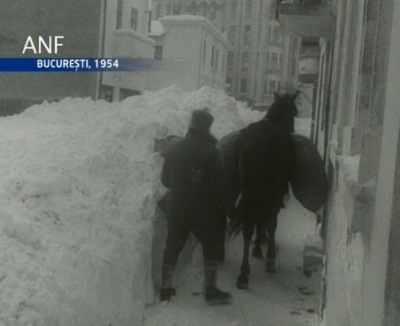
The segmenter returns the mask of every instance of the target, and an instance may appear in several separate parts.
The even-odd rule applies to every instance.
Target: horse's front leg
[[[254,227],[255,226],[245,225],[243,227],[243,238],[244,242],[243,251],[243,256],[240,275],[239,276],[236,284],[237,288],[242,289],[247,289],[249,285],[249,276],[250,272],[249,259],[250,243]]]
[[[267,230],[266,223],[264,216],[262,216],[256,224],[256,234],[254,246],[252,253],[252,256],[256,258],[263,258],[263,254],[262,252],[261,245],[268,242],[268,238],[266,235]]]
[[[267,223],[268,239],[269,237],[267,255],[265,263],[265,271],[269,273],[275,273],[276,271],[275,260],[277,252],[276,242],[275,239],[275,235],[277,227],[277,221],[278,215],[280,208],[273,209],[269,209],[266,215]]]

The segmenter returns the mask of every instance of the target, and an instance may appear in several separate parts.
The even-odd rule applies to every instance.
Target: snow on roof
[[[152,36],[160,36],[164,33],[164,29],[160,21],[158,20],[156,21],[152,21],[151,24],[151,32],[147,35]]]
[[[183,23],[192,23],[196,22],[203,25],[203,26],[217,38],[227,47],[231,46],[231,44],[227,38],[225,33],[223,34],[218,30],[215,27],[209,20],[201,16],[189,15],[176,15],[172,16],[165,16],[160,18],[161,23],[163,24],[164,22],[168,24],[172,24],[180,22]]]
[[[184,21],[188,20],[197,21],[203,21],[207,20],[207,19],[201,16],[191,15],[174,15],[172,16],[165,16],[160,19],[165,20],[169,20]]]

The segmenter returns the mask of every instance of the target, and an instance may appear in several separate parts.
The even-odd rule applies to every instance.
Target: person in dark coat
[[[193,111],[188,132],[184,138],[173,143],[167,150],[161,176],[162,183],[170,189],[167,206],[168,232],[162,267],[160,301],[170,300],[176,293],[172,285],[173,276],[179,255],[191,232],[196,237],[202,246],[204,259],[205,298],[208,303],[219,303],[231,301],[232,294],[219,290],[216,285],[218,254],[216,248],[218,240],[218,223],[221,211],[231,217],[235,215],[234,207],[228,207],[225,192],[221,165],[216,147],[216,139],[209,134],[213,119],[207,109]]]

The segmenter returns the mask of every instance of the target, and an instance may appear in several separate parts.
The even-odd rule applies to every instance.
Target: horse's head
[[[294,119],[298,113],[297,107],[295,103],[296,98],[300,92],[298,91],[294,93],[288,93],[282,94],[274,93],[275,99],[264,118],[267,119],[278,125],[282,128],[292,133],[294,132]]]

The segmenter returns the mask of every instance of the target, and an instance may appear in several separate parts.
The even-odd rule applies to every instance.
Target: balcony
[[[290,2],[284,1],[279,3],[279,7],[278,14],[281,30],[283,33],[295,36],[299,36],[331,38],[332,34],[335,16],[334,17],[333,1],[321,0],[299,0]]]

